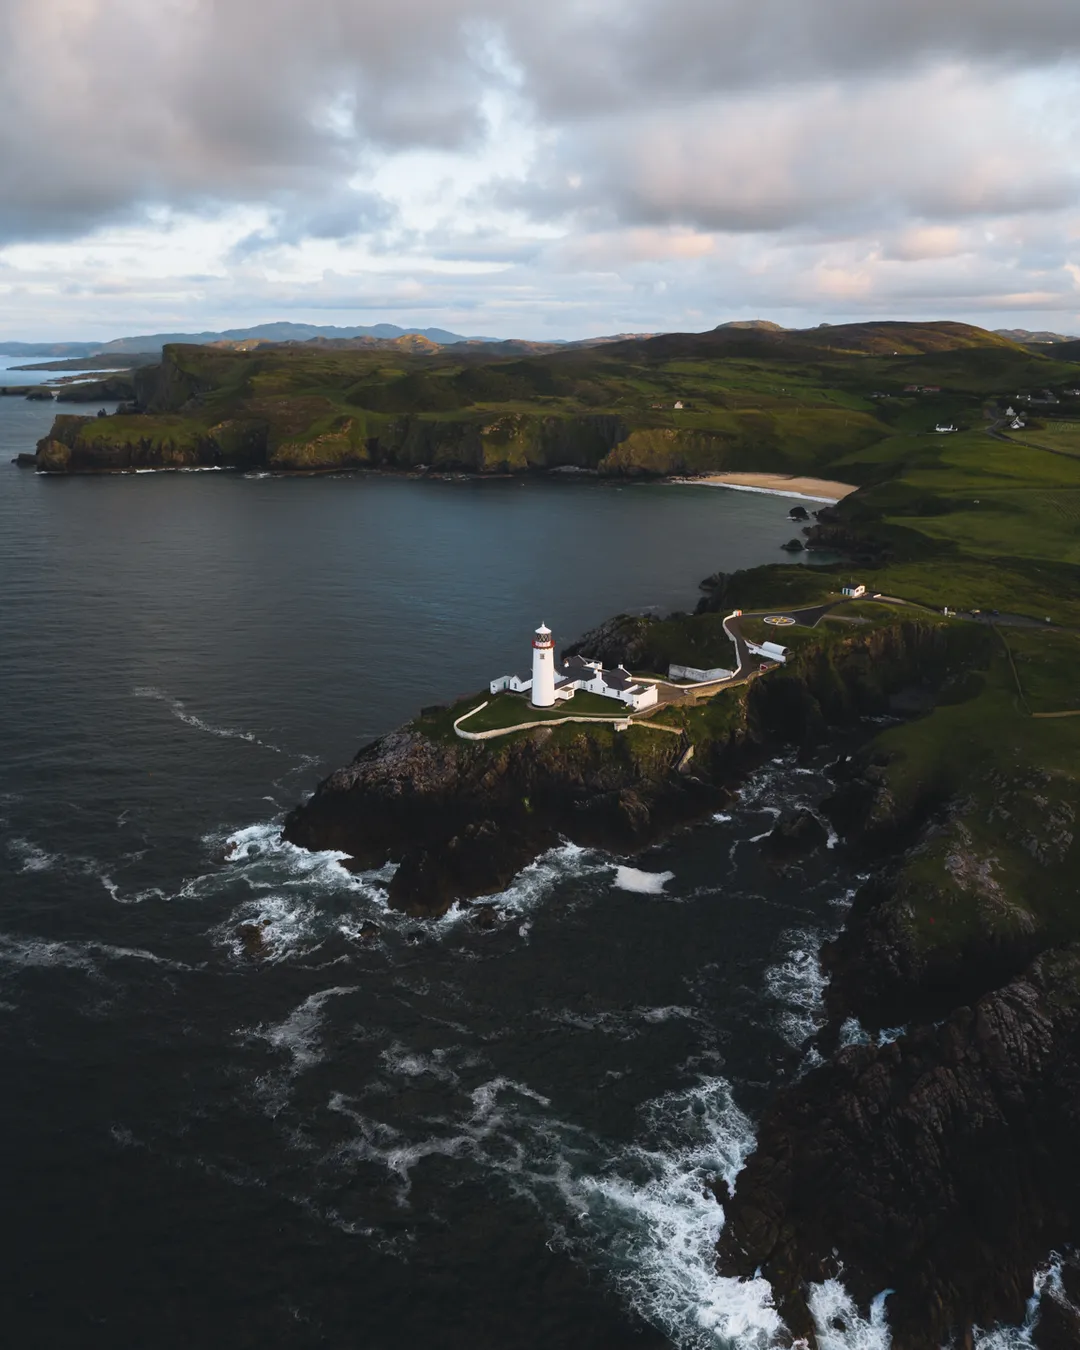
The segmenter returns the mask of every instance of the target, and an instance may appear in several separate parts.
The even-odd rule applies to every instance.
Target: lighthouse
[[[533,650],[531,696],[532,705],[536,707],[552,707],[556,701],[555,691],[554,641],[551,631],[543,622],[535,633],[532,644]]]

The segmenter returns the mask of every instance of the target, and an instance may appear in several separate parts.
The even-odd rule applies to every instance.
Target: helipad
[[[795,619],[787,615],[769,615],[764,617],[764,623],[777,626],[791,626],[795,624]]]

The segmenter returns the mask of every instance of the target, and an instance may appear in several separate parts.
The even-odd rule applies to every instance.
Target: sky
[[[101,339],[142,332],[217,329],[280,319],[338,325],[390,322],[496,337],[573,338],[616,332],[698,331],[732,319],[763,317],[790,327],[889,316],[1080,332],[1080,0],[398,0],[0,0],[0,340]]]

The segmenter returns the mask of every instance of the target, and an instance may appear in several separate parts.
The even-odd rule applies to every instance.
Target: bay
[[[530,631],[545,619],[565,642],[614,612],[692,608],[700,576],[775,559],[790,531],[783,499],[694,487],[548,480],[434,481],[369,475],[285,479],[196,472],[52,480],[7,465],[48,428],[52,407],[0,402],[0,869],[0,1070],[6,1088],[0,1142],[9,1162],[6,1333],[19,1346],[551,1347],[766,1345],[777,1327],[764,1288],[716,1279],[710,1255],[722,1214],[704,1181],[734,1172],[753,1139],[752,1120],[775,1085],[794,1070],[821,1008],[816,946],[840,921],[854,881],[830,852],[781,874],[764,866],[754,841],[785,806],[815,803],[826,783],[813,767],[784,761],[765,767],[727,813],[635,859],[557,848],[498,897],[499,927],[484,933],[459,914],[427,926],[388,912],[379,875],[351,877],[332,856],[303,854],[278,842],[280,816],[329,769],[427,703],[449,700],[527,663]]]

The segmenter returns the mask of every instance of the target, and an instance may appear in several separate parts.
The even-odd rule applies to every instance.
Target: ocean
[[[453,1350],[768,1347],[782,1332],[765,1284],[718,1279],[712,1249],[724,1216],[706,1182],[735,1176],[754,1139],[754,1121],[776,1088],[813,1062],[803,1043],[821,1021],[820,942],[839,928],[858,880],[838,848],[777,871],[757,848],[781,809],[816,805],[829,786],[817,766],[781,758],[758,771],[728,810],[633,859],[562,845],[535,862],[497,899],[499,925],[485,932],[460,912],[423,924],[386,909],[386,873],[349,874],[334,854],[308,854],[279,842],[280,819],[328,771],[425,704],[447,701],[527,663],[530,631],[544,619],[565,642],[614,612],[692,609],[705,574],[775,560],[791,531],[783,499],[684,486],[357,476],[279,478],[211,472],[49,479],[8,465],[48,427],[49,405],[0,400],[0,1057],[6,1232],[4,1335],[21,1349],[254,1346]],[[815,1293],[825,1350],[885,1347],[882,1309],[860,1318],[835,1282]],[[249,924],[265,924],[262,952],[244,941]]]

